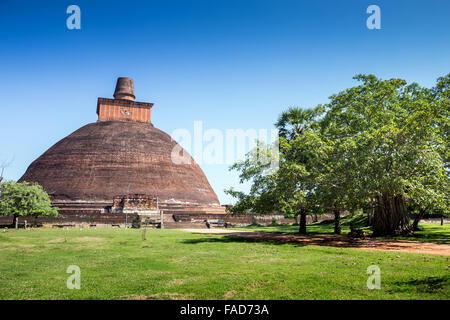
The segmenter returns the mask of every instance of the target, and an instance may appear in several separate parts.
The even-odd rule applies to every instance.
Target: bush
[[[18,182],[8,181],[0,184],[0,215],[10,215],[14,216],[13,226],[19,216],[32,216],[36,217],[41,216],[57,216],[58,214],[57,209],[51,206],[51,201],[49,196],[39,184],[31,184],[27,182]]]

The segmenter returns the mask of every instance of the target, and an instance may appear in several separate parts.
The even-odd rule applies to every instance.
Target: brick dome
[[[129,194],[146,194],[158,196],[161,202],[184,203],[212,206],[220,205],[218,199],[201,169],[190,156],[191,164],[175,164],[172,160],[171,154],[177,144],[168,134],[156,128],[151,123],[116,120],[111,121],[100,121],[86,125],[77,130],[54,145],[32,163],[20,180],[40,183],[51,196],[53,200],[60,201],[111,201],[114,196],[127,194],[130,184]]]

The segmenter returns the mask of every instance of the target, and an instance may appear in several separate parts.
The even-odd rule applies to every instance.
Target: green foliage
[[[331,97],[331,101],[327,107],[327,113],[322,122],[323,136],[328,143],[334,145],[330,160],[334,172],[343,172],[339,179],[349,199],[351,205],[361,207],[371,203],[375,195],[387,194],[404,196],[410,201],[414,201],[420,206],[438,208],[448,206],[448,173],[445,168],[442,156],[445,149],[445,142],[441,125],[443,120],[442,109],[448,108],[448,103],[432,94],[433,90],[422,88],[415,84],[407,85],[405,81],[400,79],[381,80],[372,75],[366,76],[360,75],[354,78],[362,82],[362,85],[351,88]]]
[[[299,214],[300,210],[313,206],[314,199],[311,190],[314,186],[312,171],[313,160],[318,155],[313,151],[318,142],[315,135],[316,126],[314,121],[323,113],[323,108],[319,106],[315,109],[307,110],[292,108],[281,115],[277,123],[280,134],[279,145],[279,169],[273,173],[267,173],[266,164],[261,162],[259,155],[264,152],[269,152],[260,145],[255,152],[250,152],[245,160],[234,164],[230,169],[239,171],[241,182],[252,181],[251,192],[247,194],[230,189],[225,192],[239,199],[232,211],[237,212],[255,212],[262,213],[281,212],[291,217]]]
[[[277,197],[272,195],[278,192],[277,187],[277,174],[271,171],[270,163],[266,160],[273,158],[273,152],[270,147],[258,141],[256,149],[248,153],[245,160],[236,163],[229,169],[240,170],[240,182],[252,180],[252,184],[250,194],[246,194],[239,191],[235,191],[232,187],[224,192],[239,199],[238,203],[228,210],[234,213],[247,213],[251,212],[264,213],[270,213],[277,212],[279,208],[279,202]]]
[[[56,208],[51,207],[51,203],[50,198],[40,185],[36,184],[31,184],[27,182],[15,182],[9,181],[0,184],[0,215],[29,216],[27,215],[40,216],[47,216],[52,215],[57,216],[58,213]]]

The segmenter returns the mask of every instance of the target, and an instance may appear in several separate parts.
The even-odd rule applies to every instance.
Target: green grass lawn
[[[442,226],[438,223],[420,223],[418,232],[417,230],[413,236],[403,237],[395,237],[395,239],[406,240],[441,243],[450,243],[450,223],[446,223]],[[252,226],[233,228],[238,230],[241,229],[256,231],[283,233],[298,233],[299,225],[271,225],[267,226],[251,225]],[[365,217],[361,215],[357,215],[353,217],[349,216],[342,219],[341,223],[342,234],[348,234],[350,231],[350,221],[356,226],[364,230],[366,234],[370,235],[371,231],[369,227],[365,227],[366,224]],[[334,232],[334,220],[327,220],[320,222],[314,223],[307,225],[307,234],[330,234]]]
[[[0,231],[0,299],[130,299],[137,298],[160,299],[450,299],[450,263],[448,257],[431,255],[376,251],[320,246],[303,246],[296,244],[268,242],[240,238],[228,235],[193,234],[177,230],[148,230],[146,240],[142,240],[141,230],[107,228],[103,229],[44,229]],[[81,290],[69,290],[66,286],[67,275],[66,270],[69,265],[78,265],[81,270]],[[366,283],[368,276],[367,267],[375,264],[381,268],[381,290],[367,290]]]

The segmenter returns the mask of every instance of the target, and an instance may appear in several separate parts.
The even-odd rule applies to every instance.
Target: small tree
[[[240,172],[240,182],[251,181],[252,185],[249,195],[230,189],[225,192],[239,199],[234,208],[242,212],[254,211],[259,213],[282,212],[288,216],[295,217],[300,216],[299,233],[306,234],[306,215],[317,208],[313,192],[316,182],[313,175],[316,159],[321,153],[317,150],[322,148],[315,131],[316,119],[323,112],[320,106],[313,109],[303,110],[299,108],[291,108],[287,111],[282,113],[276,124],[280,134],[279,141],[279,167],[277,171],[267,174],[267,164],[259,162],[260,155],[270,151],[260,145],[246,156],[245,160],[235,164],[230,168]]]
[[[35,216],[33,217],[43,216],[58,215],[57,209],[51,206],[50,196],[45,192],[41,186],[37,184],[31,184],[27,182],[17,182],[9,181],[0,184],[0,215],[4,215],[6,216],[10,215],[14,217],[13,222],[14,227],[19,216]]]
[[[418,225],[421,219],[430,214],[440,214],[442,217],[449,216],[450,212],[449,189],[449,181],[443,177],[440,181],[427,182],[424,178],[421,184],[410,190],[410,197],[408,209],[416,214],[412,226],[413,230],[415,231],[419,230]]]

